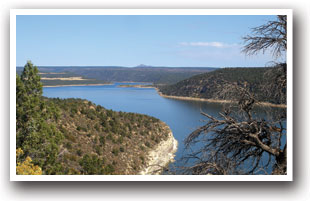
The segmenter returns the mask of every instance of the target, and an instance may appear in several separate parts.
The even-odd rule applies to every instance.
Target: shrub
[[[118,149],[114,148],[113,148],[112,152],[116,157],[118,155],[119,151]]]
[[[96,131],[98,131],[99,133],[100,129],[98,122],[96,125],[95,123],[94,129],[95,127]]]
[[[118,143],[121,144],[123,143],[123,136],[120,136],[118,139]]]
[[[107,136],[107,138],[108,140],[112,140],[113,138],[111,133],[110,132]]]
[[[105,137],[104,136],[100,136],[99,139],[99,140],[101,144],[101,145],[105,145]]]
[[[143,156],[140,156],[141,161],[144,165],[145,160]]]
[[[66,162],[66,160],[77,161],[77,157],[75,155],[71,154],[64,154],[64,158]]]
[[[151,147],[150,143],[148,142],[149,141],[145,142],[145,144],[147,147]]]
[[[81,149],[78,149],[77,152],[76,152],[78,156],[82,156],[82,153]]]
[[[66,148],[68,149],[72,149],[72,146],[70,142],[67,142],[65,145]]]
[[[103,170],[103,174],[105,174],[110,175],[108,174],[113,174],[113,173],[115,170],[113,165],[111,164],[107,165]]]
[[[95,146],[96,153],[99,155],[103,154],[102,153],[100,146],[96,145],[98,146]]]
[[[75,136],[70,133],[65,133],[64,135],[66,139],[70,140],[72,142],[76,142],[76,140]]]
[[[82,159],[81,159],[79,163],[83,169],[82,172],[85,174],[101,174],[103,171],[103,167],[102,169],[103,163],[103,161],[99,159],[97,155],[94,155],[90,156],[87,154],[85,155],[84,155]]]

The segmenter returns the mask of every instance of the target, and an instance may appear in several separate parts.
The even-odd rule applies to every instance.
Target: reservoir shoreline
[[[154,87],[157,92],[159,95],[165,98],[176,99],[180,100],[195,101],[207,102],[214,103],[228,104],[229,103],[237,103],[237,101],[227,100],[213,99],[197,98],[193,97],[175,96],[166,95],[161,92],[160,91],[158,88]],[[285,108],[288,107],[284,104],[276,104],[265,102],[258,102],[254,104],[258,106],[269,107]]]
[[[147,86],[141,85],[120,85],[116,87],[123,88],[127,88],[131,87],[136,88],[154,88],[161,97],[173,99],[191,101],[195,101],[206,102],[215,103],[226,104],[237,103],[237,101],[228,100],[212,99],[198,98],[194,97],[176,96],[172,96],[163,94],[158,88],[154,86],[150,86],[146,85]],[[45,87],[57,87],[76,86],[97,86],[114,85],[114,83],[107,83],[105,84],[84,84],[64,85],[56,85],[42,86]],[[285,104],[275,104],[267,102],[258,102],[254,104],[258,106],[268,107],[283,108],[287,108],[287,105]],[[135,83],[133,82],[126,82],[129,83]],[[120,83],[125,83],[123,82],[117,82]]]
[[[43,86],[43,88],[46,87],[59,87],[74,86],[102,86],[109,85],[113,85],[113,83],[107,83],[105,84],[79,84],[65,85],[51,85]]]
[[[116,87],[120,84],[116,82],[113,86],[89,87],[77,87],[73,89],[68,93],[69,88],[61,87],[56,87],[52,88],[46,87],[43,91],[43,96],[54,98],[78,98],[90,100],[97,105],[100,105],[110,110],[144,114],[155,117],[168,125],[175,138],[179,143],[177,151],[174,158],[175,162],[169,164],[169,166],[178,167],[185,165],[180,160],[184,154],[190,153],[191,150],[187,150],[182,142],[192,131],[202,125],[202,117],[200,113],[201,110],[206,111],[212,116],[216,116],[221,111],[222,107],[220,104],[209,104],[205,101],[198,102],[192,101],[178,101],[161,97],[156,90],[150,89],[143,89],[125,88],[121,90]],[[148,164],[149,167],[157,165],[160,158],[167,158],[170,151],[165,152],[162,150],[168,150],[168,147],[173,147],[171,141],[164,146],[159,145],[162,141],[166,141],[168,137],[160,138],[158,143],[154,144],[152,147],[145,149],[144,158],[144,165],[140,159],[141,165],[136,170],[134,174],[153,172],[146,169]],[[265,108],[258,107],[255,111],[259,117],[265,117],[266,115],[263,109]],[[153,152],[160,156],[160,153],[166,154],[162,157],[152,158],[151,153]],[[273,115],[273,111],[277,111],[277,108],[267,108],[272,110],[271,111],[270,115]],[[164,168],[166,164],[162,162],[161,168]],[[167,130],[167,134],[171,131]]]

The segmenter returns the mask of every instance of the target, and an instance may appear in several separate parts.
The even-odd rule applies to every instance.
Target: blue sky
[[[18,15],[16,23],[16,46],[17,66],[23,66],[28,59],[38,66],[135,66],[142,64],[156,66],[192,67],[247,67],[264,66],[273,59],[270,54],[247,56],[240,52],[243,43],[242,37],[250,33],[250,29],[275,19],[275,16],[168,16],[70,16]]]

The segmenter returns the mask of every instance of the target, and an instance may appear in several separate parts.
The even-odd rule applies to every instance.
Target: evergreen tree
[[[51,104],[47,104],[42,97],[42,84],[40,81],[40,77],[38,74],[38,70],[29,60],[24,68],[21,76],[16,75],[16,138],[17,148],[21,148],[24,152],[24,158],[30,157],[35,165],[39,165],[43,170],[48,169],[50,174],[55,173],[51,167],[54,167],[56,163],[56,158],[58,154],[58,145],[62,139],[62,134],[58,131],[53,123],[48,123],[50,119],[59,116],[57,108]]]
[[[21,146],[28,135],[37,129],[36,120],[40,118],[40,112],[43,106],[41,99],[42,93],[42,85],[40,81],[40,76],[38,75],[38,71],[37,67],[34,67],[32,63],[28,61],[24,68],[23,72],[22,72],[21,76],[16,75],[16,106],[17,128],[17,146]]]

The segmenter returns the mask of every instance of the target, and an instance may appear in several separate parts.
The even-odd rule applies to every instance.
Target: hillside
[[[58,160],[64,168],[65,173],[69,171],[68,173],[87,174],[137,174],[144,166],[147,158],[146,153],[152,149],[157,144],[161,141],[166,139],[170,130],[167,125],[155,118],[140,114],[120,112],[115,112],[111,110],[107,110],[99,105],[97,106],[86,100],[70,99],[63,100],[57,99],[49,99],[61,108],[61,114],[56,126],[64,135],[64,139],[60,146]]]
[[[149,82],[157,84],[172,84],[195,75],[215,70],[217,68],[201,67],[155,67],[141,66],[136,67],[123,67],[113,66],[111,67],[107,66],[89,67],[85,66],[77,67],[69,67],[71,66],[64,67],[58,66],[60,67],[38,67],[40,73],[46,73],[41,75],[42,78],[46,77],[46,75],[53,76],[53,74],[59,76],[63,73],[67,74],[71,76],[80,76],[86,79],[97,80],[96,82],[145,82]],[[22,67],[17,67],[17,73],[22,72]],[[51,82],[47,83],[43,81],[44,84],[51,84]]]
[[[16,75],[16,168],[17,174],[45,174],[49,175],[58,174],[138,174],[142,172],[148,174],[153,174],[148,169],[148,165],[156,165],[160,167],[164,166],[173,159],[173,155],[176,150],[176,142],[169,127],[158,119],[142,114],[119,112],[108,110],[99,105],[95,105],[89,101],[80,99],[61,99],[57,98],[51,99],[42,96],[42,84],[38,73],[38,69],[29,62],[25,65],[25,69],[20,76]],[[170,158],[159,158],[155,162],[151,156],[155,150],[157,155],[167,154]]]
[[[34,162],[42,168],[44,174],[137,174],[146,168],[148,157],[148,152],[161,142],[167,140],[168,135],[171,131],[167,125],[156,118],[141,114],[120,112],[115,112],[94,104],[86,100],[76,99],[49,99],[45,99],[47,105],[55,105],[58,111],[54,119],[49,119],[50,124],[55,124],[61,140],[55,144],[57,152],[55,155],[54,162],[50,164],[43,158],[29,154]],[[19,146],[23,150],[27,150],[27,147]]]
[[[208,99],[229,100],[234,99],[233,94],[226,95],[225,97],[221,94],[224,86],[228,84],[231,85],[236,84],[240,86],[246,85],[249,90],[253,93],[258,101],[267,102],[278,104],[286,103],[286,100],[283,100],[273,94],[271,90],[267,94],[264,88],[270,84],[271,84],[272,80],[271,78],[275,77],[278,72],[276,68],[223,68],[211,72],[198,75],[192,77],[179,82],[175,84],[163,86],[159,86],[159,91],[164,95],[170,96],[189,97]]]

